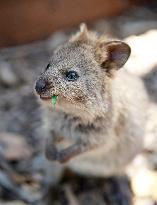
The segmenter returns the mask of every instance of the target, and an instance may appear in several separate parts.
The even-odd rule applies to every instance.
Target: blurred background
[[[153,205],[157,204],[157,0],[104,0],[36,0],[0,0],[0,205],[87,205],[128,205],[132,204],[139,205]],[[130,180],[125,177],[114,177],[106,179],[80,176],[68,170],[62,173],[59,166],[54,166],[45,159],[43,152],[44,134],[41,129],[41,115],[40,108],[34,93],[34,84],[38,75],[46,66],[51,57],[51,55],[56,46],[66,41],[72,33],[77,31],[81,22],[86,22],[89,28],[94,30],[101,34],[103,33],[112,38],[116,38],[124,40],[131,46],[132,54],[125,67],[126,69],[142,78],[150,98],[150,108],[148,112],[148,116],[149,122],[147,126],[148,133],[145,142],[145,152],[134,160]]]

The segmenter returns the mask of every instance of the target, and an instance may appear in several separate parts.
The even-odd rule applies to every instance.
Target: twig
[[[69,202],[70,205],[80,205],[80,203],[78,201],[76,197],[72,191],[69,185],[65,185],[65,187],[64,185],[65,193]]]

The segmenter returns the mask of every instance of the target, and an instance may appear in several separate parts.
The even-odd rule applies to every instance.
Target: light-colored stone
[[[131,36],[125,39],[126,42],[130,45],[131,49],[131,55],[125,66],[129,71],[137,75],[142,76],[146,74],[152,70],[156,65],[157,67],[157,30],[150,30],[144,34],[137,36]]]
[[[138,197],[149,197],[157,200],[157,173],[155,171],[151,171],[147,169],[139,169],[141,170],[137,170],[135,175],[133,176],[131,181],[132,185],[132,187],[134,194]]]
[[[155,201],[153,199],[147,198],[142,199],[144,198],[140,199],[142,198],[138,199],[136,199],[133,204],[134,205],[154,205]]]
[[[5,62],[0,62],[0,82],[8,86],[13,86],[17,84],[18,80],[16,75],[13,71],[9,63]]]

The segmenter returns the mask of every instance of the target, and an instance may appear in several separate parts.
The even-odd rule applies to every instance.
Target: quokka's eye
[[[49,62],[45,69],[45,71],[50,67],[50,63]]]
[[[68,71],[66,74],[66,79],[69,81],[76,81],[77,80],[79,76],[76,71]]]

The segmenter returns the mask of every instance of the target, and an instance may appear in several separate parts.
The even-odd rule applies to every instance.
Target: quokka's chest
[[[80,120],[76,118],[62,114],[63,113],[52,113],[52,115],[50,115],[50,114],[46,116],[47,129],[54,131],[65,138],[70,139],[77,139],[81,136],[85,134],[85,130],[86,129],[82,128]]]

